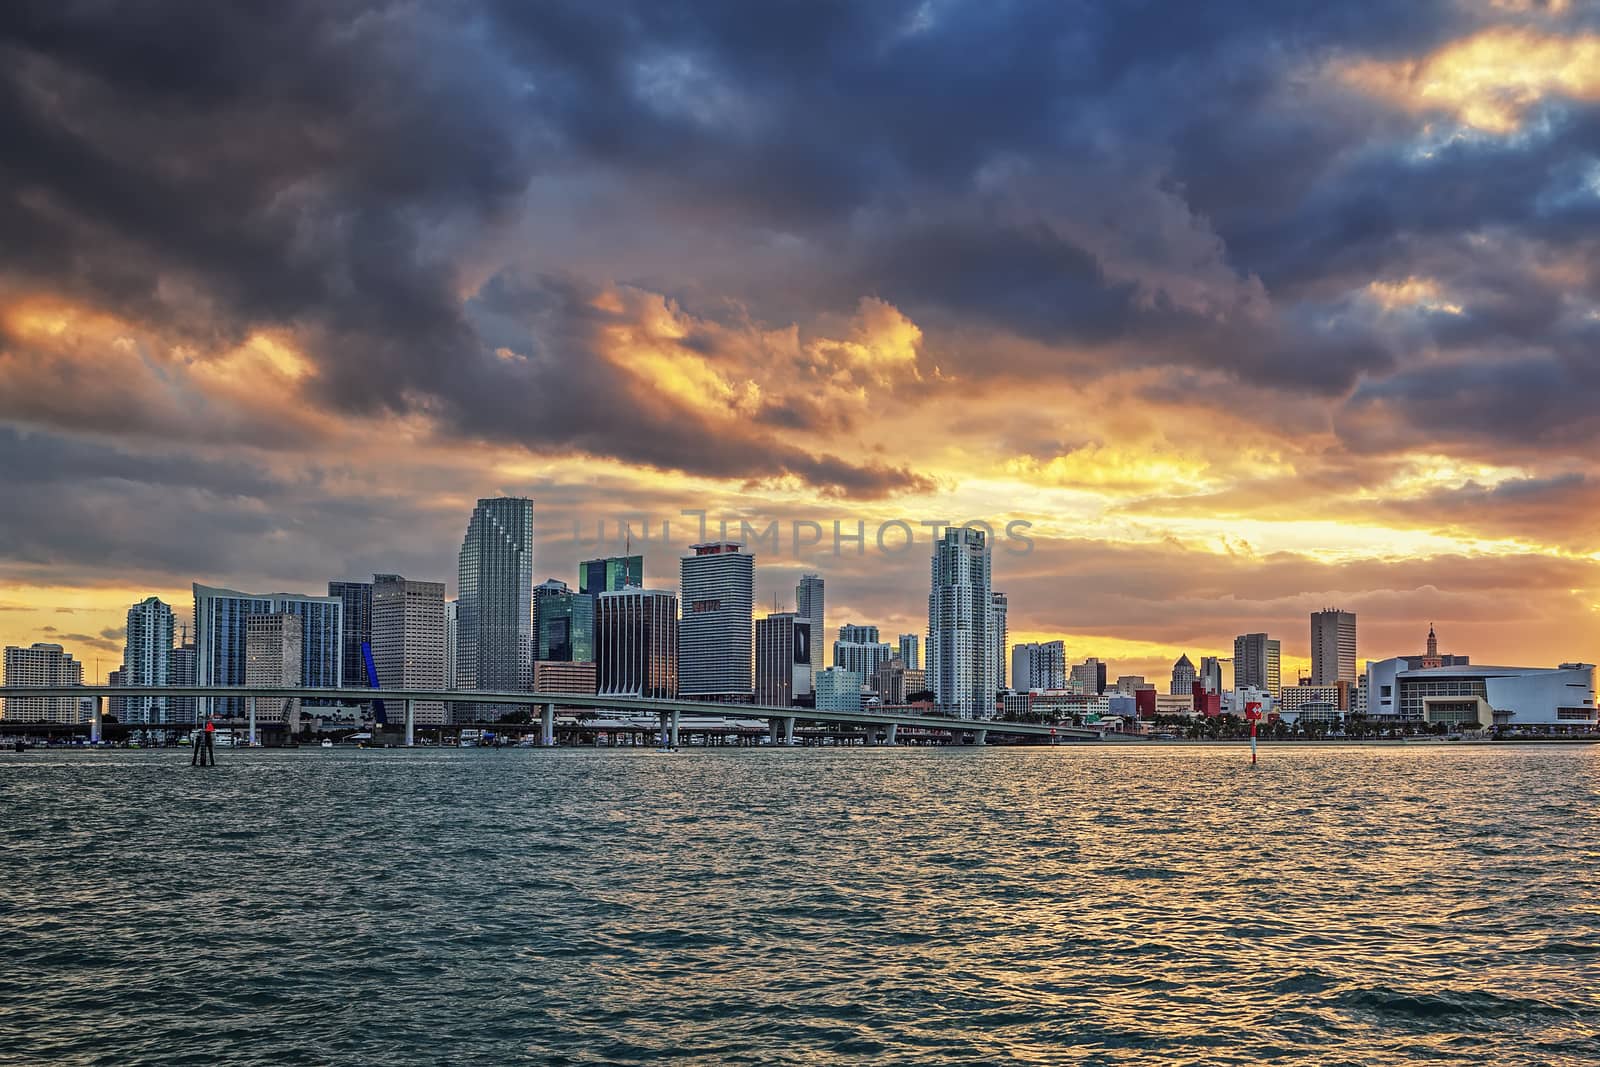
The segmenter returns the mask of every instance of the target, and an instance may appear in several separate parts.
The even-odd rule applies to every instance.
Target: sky
[[[0,645],[54,639],[102,671],[118,665],[127,605],[156,594],[187,615],[192,580],[253,591],[323,591],[328,580],[388,571],[454,584],[456,554],[475,499],[509,493],[535,499],[537,574],[575,581],[575,564],[628,520],[650,584],[670,586],[698,519],[777,530],[783,544],[757,542],[759,603],[789,606],[802,569],[825,575],[830,622],[876,623],[888,634],[925,630],[930,522],[1025,523],[1031,549],[1001,536],[993,566],[1015,640],[1064,638],[1069,656],[1163,680],[1177,655],[1230,654],[1234,634],[1265,630],[1283,639],[1286,679],[1309,661],[1309,612],[1331,605],[1358,612],[1362,658],[1419,652],[1430,621],[1448,653],[1537,666],[1600,656],[1600,4],[1525,0],[1040,3],[368,3],[313,0],[259,6],[23,0],[0,9]],[[819,524],[823,543],[793,551],[794,522]],[[833,523],[867,541],[833,546]]]

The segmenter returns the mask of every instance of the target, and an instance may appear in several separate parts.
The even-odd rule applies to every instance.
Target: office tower
[[[458,559],[457,689],[514,692],[531,688],[533,645],[533,597],[534,511],[531,499],[517,497],[480,498],[469,521]],[[456,710],[467,720],[501,713],[495,705],[464,705]]]
[[[901,634],[898,638],[899,657],[904,667],[909,670],[919,670],[921,666],[919,647],[920,643],[918,634]]]
[[[1330,608],[1310,615],[1311,634],[1312,685],[1334,685],[1341,681],[1353,684],[1357,681],[1357,619],[1355,613]]]
[[[329,581],[328,596],[340,598],[342,604],[341,683],[345,688],[369,688],[362,645],[370,645],[372,638],[371,610],[373,589],[371,583],[356,581]]]
[[[76,686],[82,684],[82,665],[57,644],[35,643],[28,647],[9,646],[4,649],[4,684],[8,686]],[[12,722],[43,722],[73,724],[79,723],[82,709],[79,699],[75,697],[11,697],[4,700],[3,719]]]
[[[245,686],[292,687],[300,685],[303,629],[301,617],[287,613],[252,614],[245,618],[246,641]],[[301,702],[299,698],[256,698],[255,716],[258,724],[281,722],[287,724],[290,734],[297,732]]]
[[[594,661],[582,662],[560,661],[536,661],[533,666],[534,676],[534,691],[541,693],[593,694],[597,692],[597,665]],[[585,708],[585,712],[593,710]]]
[[[993,660],[995,667],[995,684],[997,689],[1003,689],[1007,687],[1008,629],[1007,619],[1008,603],[1006,593],[994,591],[991,595],[991,610],[994,646]]]
[[[777,612],[755,622],[755,654],[756,658],[755,703],[770,706],[790,706],[807,701],[812,697],[810,620],[797,612]]]
[[[1237,636],[1234,645],[1234,689],[1258,688],[1276,697],[1281,687],[1280,658],[1280,642],[1264,633],[1253,633]]]
[[[862,707],[862,676],[856,673],[837,666],[821,671],[816,680],[816,710],[859,713]]]
[[[796,613],[810,621],[811,663],[813,678],[824,668],[825,631],[825,594],[824,581],[817,573],[803,573],[796,589]]]
[[[612,592],[631,587],[637,588],[643,586],[642,554],[584,560],[579,565],[579,593],[593,595],[605,592]]]
[[[195,644],[187,638],[186,632],[180,644],[171,651],[170,660],[169,683],[174,686],[195,686],[197,682],[197,661]],[[173,697],[168,699],[168,721],[173,723],[192,724],[196,721],[196,711],[199,701],[193,697]]]
[[[443,582],[414,581],[395,574],[374,574],[371,605],[372,651],[377,674],[382,688],[446,689],[446,662],[447,630]],[[438,726],[447,723],[445,703],[441,701],[418,701],[413,711],[416,725]]]
[[[535,605],[536,661],[592,662],[594,658],[594,595],[572,592],[563,581],[550,579],[535,588]]]
[[[833,666],[853,671],[865,679],[871,676],[881,664],[886,662],[894,655],[891,646],[878,640],[878,628],[874,626],[859,626],[847,624],[839,628],[840,639],[833,644]]]
[[[991,717],[996,693],[995,681],[990,548],[983,530],[963,527],[947,527],[935,543],[930,572],[929,619],[926,664],[936,703],[947,713],[963,718]]]
[[[174,623],[171,608],[155,597],[149,597],[130,608],[127,614],[122,684],[134,686],[162,686],[170,684],[171,660]],[[147,724],[168,722],[168,698],[163,696],[128,698],[125,703],[123,722]]]
[[[629,588],[596,596],[596,638],[597,690],[599,694],[653,698],[672,698],[679,695],[679,636],[678,597],[667,591]]]
[[[445,603],[445,669],[444,674],[446,688],[456,688],[456,657],[458,641],[458,601],[450,600]]]
[[[1188,695],[1192,696],[1194,683],[1197,677],[1197,672],[1186,654],[1182,654],[1172,669],[1169,690],[1169,695]]]
[[[907,669],[901,660],[897,657],[880,665],[875,673],[868,678],[868,685],[877,692],[883,705],[899,705],[907,702],[911,694],[922,691],[925,686],[925,675],[921,669]]]
[[[1011,688],[1020,691],[1065,689],[1067,684],[1067,671],[1064,642],[1058,640],[1049,642],[1020,644],[1013,647],[1011,653]]]
[[[880,639],[878,626],[851,624],[847,623],[840,625],[838,633],[838,641],[848,643],[878,643]]]
[[[1201,662],[1197,677],[1204,687],[1206,693],[1222,693],[1223,683],[1221,661],[1219,657],[1211,656],[1203,656]]]
[[[679,693],[687,699],[750,702],[754,692],[753,639],[754,559],[739,542],[723,541],[691,545],[689,554],[680,559],[682,610],[679,651]]]
[[[237,686],[245,683],[247,620],[253,615],[294,614],[302,623],[300,686],[337,688],[343,679],[342,598],[335,596],[320,597],[286,593],[253,594],[195,584],[193,588],[198,686]],[[240,698],[206,698],[198,712],[236,718],[245,714]]]
[[[1107,665],[1095,657],[1089,657],[1082,663],[1074,666],[1071,671],[1070,682],[1081,694],[1098,695],[1105,693],[1107,676]]]
[[[1117,677],[1113,686],[1111,686],[1112,690],[1126,695],[1133,695],[1143,689],[1155,690],[1155,686],[1147,682],[1146,678],[1141,675],[1125,675]]]

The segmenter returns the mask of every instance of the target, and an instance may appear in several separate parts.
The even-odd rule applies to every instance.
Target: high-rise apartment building
[[[605,592],[612,592],[627,588],[638,588],[643,586],[643,570],[642,555],[631,555],[599,558],[582,561],[579,565],[579,593],[593,596]]]
[[[1192,696],[1194,683],[1197,677],[1197,673],[1192,661],[1183,653],[1172,669],[1169,690],[1169,695],[1187,695]]]
[[[928,678],[941,711],[963,718],[989,717],[993,713],[997,674],[994,668],[995,643],[992,624],[991,553],[984,530],[952,526],[943,530],[934,547],[930,573],[928,644],[926,654]]]
[[[384,688],[416,688],[437,689],[447,687],[446,662],[447,628],[444,595],[445,587],[443,582],[415,581],[395,574],[377,574],[372,582],[371,612],[373,658],[380,683]],[[416,725],[442,726],[448,721],[444,701],[418,701],[413,711]]]
[[[898,653],[904,667],[909,670],[921,670],[919,634],[899,634],[898,639]]]
[[[755,703],[770,706],[790,706],[811,701],[812,693],[810,620],[797,612],[777,612],[755,621],[756,680]]]
[[[519,497],[480,498],[469,521],[458,559],[458,605],[456,662],[457,688],[468,690],[503,691],[527,690],[531,687],[534,644],[533,586],[534,526],[533,501]],[[500,712],[494,705],[460,707],[457,712],[469,719]]]
[[[343,678],[343,599],[336,596],[320,597],[286,593],[253,594],[197,584],[193,586],[195,605],[197,684],[201,686],[236,686],[245,684],[247,620],[253,615],[292,614],[302,621],[300,686],[338,688]],[[206,698],[199,711],[237,718],[245,714],[240,698]]]
[[[196,648],[185,632],[178,645],[171,650],[169,680],[172,686],[197,686],[197,663]],[[167,700],[168,721],[173,723],[192,724],[197,721],[196,711],[200,701],[193,697],[172,697]]]
[[[1312,686],[1334,685],[1341,681],[1355,684],[1357,680],[1357,618],[1355,613],[1331,608],[1310,615],[1312,672],[1311,681]]]
[[[825,624],[825,594],[824,581],[817,573],[803,573],[796,589],[796,613],[810,621],[811,665],[813,677],[824,668]]]
[[[995,665],[995,682],[997,689],[1007,688],[1008,634],[1008,599],[1004,592],[991,592],[991,612],[994,646],[993,661]]]
[[[682,600],[679,646],[679,692],[684,698],[749,703],[754,695],[754,559],[740,542],[720,541],[691,545],[689,554],[680,559],[680,593]]]
[[[266,687],[294,687],[301,684],[301,666],[303,658],[303,628],[301,616],[285,613],[249,614],[244,620],[246,630],[244,685]],[[297,732],[301,706],[300,698],[254,698],[256,723],[285,723],[291,734]]]
[[[1234,645],[1234,689],[1254,688],[1262,690],[1276,697],[1281,689],[1281,648],[1279,640],[1270,638],[1267,633],[1254,633],[1237,636]]]
[[[340,598],[342,605],[342,664],[341,669],[342,685],[347,688],[367,688],[369,684],[366,674],[363,646],[370,645],[372,638],[371,614],[373,589],[371,583],[359,581],[329,581],[328,596]]]
[[[121,684],[132,686],[162,686],[171,684],[174,619],[170,607],[156,597],[150,597],[130,607],[127,614],[125,644]],[[169,698],[161,695],[125,698],[121,721],[140,724],[153,724],[169,722]]]
[[[1011,653],[1011,687],[1019,691],[1042,690],[1064,690],[1067,684],[1067,669],[1064,642],[1057,640],[1048,642],[1019,644],[1013,647]]]
[[[29,647],[9,646],[4,649],[4,684],[8,686],[75,686],[83,684],[82,665],[59,644],[34,643]],[[77,697],[9,697],[3,703],[3,719],[12,722],[42,722],[72,724],[81,721],[82,705]]]
[[[873,625],[847,624],[840,625],[838,632],[838,641],[849,643],[878,643],[880,639],[878,627]]]
[[[878,640],[879,627],[871,626],[846,624],[839,627],[839,639],[833,645],[833,666],[853,671],[864,679],[870,677],[882,663],[887,662],[894,654],[891,646]]]
[[[628,588],[596,596],[596,636],[597,690],[599,694],[653,698],[673,698],[679,696],[679,599],[669,591]]]
[[[594,595],[586,593],[574,593],[560,580],[550,579],[535,588],[536,661],[592,662],[594,658]]]

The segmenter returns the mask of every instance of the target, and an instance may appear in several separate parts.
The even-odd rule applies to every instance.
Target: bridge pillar
[[[669,718],[669,713],[665,711],[658,712],[658,729],[659,735],[658,746],[663,748],[668,746],[670,733]]]
[[[681,713],[679,709],[675,709],[670,712],[670,734],[669,747],[674,749],[678,748],[679,744],[680,719]]]
[[[256,697],[247,697],[248,717],[248,745],[253,748],[256,744],[257,736],[256,709]]]
[[[780,736],[780,726],[778,718],[773,718],[769,720],[769,739],[774,744],[778,743]]]
[[[884,740],[887,745],[895,745],[897,742],[897,724],[890,724],[885,727]]]
[[[415,708],[416,700],[407,698],[404,702],[404,747],[414,747],[415,719]]]
[[[542,706],[541,712],[540,743],[541,747],[553,747],[555,743],[554,733],[555,713],[555,707],[553,703],[547,703]]]
[[[93,703],[91,721],[91,744],[99,744],[102,739],[102,702],[99,696],[92,697]]]
[[[783,740],[785,745],[792,745],[794,741],[794,735],[796,718],[792,716],[783,717]]]
[[[987,729],[979,729],[974,731],[974,737],[973,744],[976,746],[984,746],[986,743]]]

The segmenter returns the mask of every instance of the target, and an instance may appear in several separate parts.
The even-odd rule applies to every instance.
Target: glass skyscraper
[[[195,584],[193,588],[195,601],[196,653],[196,684],[203,686],[237,686],[246,684],[247,620],[251,615],[286,614],[297,616],[302,623],[301,666],[300,678],[302,686],[337,688],[342,684],[343,600],[336,596],[321,597],[286,593],[253,594]],[[237,698],[208,698],[209,710],[228,718],[243,715],[243,701]]]
[[[351,581],[329,581],[327,594],[340,598],[343,604],[342,657],[342,684],[348,688],[366,688],[369,684],[366,674],[362,645],[371,643],[372,635],[371,617],[373,588],[371,582]]]
[[[593,596],[605,592],[612,592],[627,588],[638,588],[643,586],[643,573],[642,554],[584,560],[579,566],[579,592]]]
[[[595,600],[593,595],[573,592],[562,582],[551,578],[535,589],[536,646],[535,659],[539,661],[559,661],[592,662],[594,657]]]
[[[983,530],[963,527],[948,527],[936,543],[931,563],[928,640],[926,655],[928,683],[941,710],[961,718],[992,717],[997,689],[990,548]]]
[[[480,498],[471,516],[459,555],[456,666],[458,688],[470,690],[510,691],[531,689],[534,646],[533,577],[534,522],[533,502],[525,497]],[[474,716],[480,708],[463,709]]]

